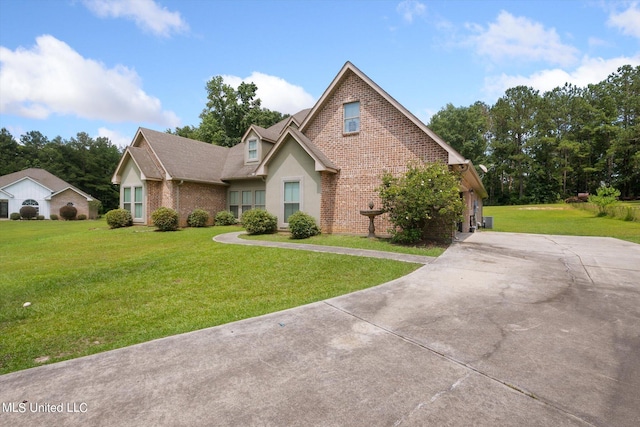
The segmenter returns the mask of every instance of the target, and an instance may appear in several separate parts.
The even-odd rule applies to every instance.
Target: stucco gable
[[[268,173],[268,164],[277,156],[280,149],[285,142],[290,138],[297,142],[314,161],[316,171],[324,171],[333,173],[337,172],[339,168],[301,132],[297,129],[293,127],[289,127],[281,136],[273,148],[265,157],[256,170],[255,174],[259,176],[266,176]]]
[[[146,148],[140,147],[129,146],[125,150],[120,160],[112,179],[113,184],[121,184],[122,174],[128,161],[132,161],[140,172],[142,180],[152,180],[157,181],[162,180],[164,173],[158,167],[151,157],[151,153]]]

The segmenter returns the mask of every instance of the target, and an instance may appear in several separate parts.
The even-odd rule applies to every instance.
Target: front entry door
[[[0,218],[8,218],[8,200],[0,200]]]

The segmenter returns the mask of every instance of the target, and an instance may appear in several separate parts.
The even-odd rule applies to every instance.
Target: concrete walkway
[[[640,246],[614,239],[481,232],[451,246],[442,256],[403,278],[356,293],[268,315],[81,358],[0,376],[0,426],[254,426],[593,426],[640,426]]]
[[[346,255],[387,259],[413,263],[428,264],[434,261],[437,258],[433,257],[371,250],[318,245],[302,243],[279,242],[242,239],[238,236],[246,232],[233,232],[218,235],[213,238],[214,242],[254,246],[259,246],[274,247],[318,252],[342,254]]]

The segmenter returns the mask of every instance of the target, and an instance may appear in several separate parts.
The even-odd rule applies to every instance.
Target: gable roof
[[[288,138],[290,136],[296,141],[315,162],[315,171],[323,171],[336,173],[339,169],[316,145],[299,130],[294,127],[289,127],[284,132],[274,146],[264,158],[256,170],[255,174],[259,176],[267,176],[267,165],[277,153]]]
[[[270,142],[275,143],[286,128],[290,128],[292,124],[296,127],[299,127],[302,122],[311,110],[310,108],[299,111],[291,116],[290,116],[267,128],[252,124],[242,137],[243,142],[252,130],[259,135],[261,139]]]
[[[84,197],[89,201],[93,200],[92,196],[82,191],[44,169],[38,168],[29,168],[24,170],[1,176],[0,177],[0,189],[2,189],[25,179],[30,180],[44,187],[52,193],[47,199],[56,195],[68,189],[72,190]],[[5,191],[2,192],[9,194]]]
[[[314,117],[321,109],[348,73],[353,73],[362,80],[375,91],[411,121],[421,130],[430,137],[448,153],[448,164],[464,164],[466,159],[452,147],[443,140],[403,106],[354,65],[351,62],[347,61],[306,117],[300,126],[300,131],[305,132],[306,128]]]
[[[229,152],[229,148],[215,145],[145,128],[139,128],[131,144],[126,150],[147,179],[155,180],[164,178],[168,180],[178,180],[214,184],[225,184],[221,178],[227,157]],[[160,169],[156,166],[148,152],[144,153],[145,149],[140,146],[143,139],[147,142],[148,146],[160,165]],[[117,183],[124,163],[124,155],[113,176],[113,181]]]

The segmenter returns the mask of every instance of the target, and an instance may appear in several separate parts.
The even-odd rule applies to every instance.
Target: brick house
[[[29,168],[24,170],[0,176],[0,219],[7,219],[10,213],[19,212],[23,206],[33,206],[39,215],[43,216],[47,219],[53,214],[58,215],[61,206],[70,205],[76,207],[78,215],[84,214],[88,219],[95,219],[97,215],[97,205],[89,203],[95,200],[89,195],[49,172],[40,168]]]
[[[129,147],[125,151],[111,181],[121,186],[121,207],[131,210],[136,223],[149,224],[151,212],[161,206],[171,207],[179,212],[182,225],[193,208],[202,208],[209,211],[212,216],[220,210],[228,210],[238,217],[250,208],[263,208],[277,216],[279,228],[287,228],[287,217],[298,209],[312,215],[325,233],[367,233],[368,219],[358,213],[372,201],[380,207],[377,191],[383,171],[402,174],[410,162],[444,162],[453,170],[461,172],[460,193],[465,205],[465,218],[461,228],[465,232],[482,220],[482,200],[487,193],[475,169],[469,160],[464,158],[355,66],[347,62],[314,106],[298,113],[267,129],[253,125],[245,132],[240,144],[230,148],[216,146],[168,134],[140,128]],[[378,230],[385,230],[389,224],[384,215],[376,220]]]

